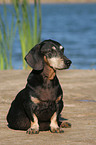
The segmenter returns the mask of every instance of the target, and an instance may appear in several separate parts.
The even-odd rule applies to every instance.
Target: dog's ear
[[[25,57],[25,59],[29,66],[33,68],[35,70],[42,70],[44,66],[44,60],[40,50],[41,45],[39,44],[38,44],[34,46],[28,53]]]

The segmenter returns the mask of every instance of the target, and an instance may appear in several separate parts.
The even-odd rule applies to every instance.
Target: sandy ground
[[[64,98],[65,106],[62,112],[62,116],[69,122],[72,124],[72,127],[68,129],[64,129],[64,133],[57,133],[59,134],[54,133],[50,133],[50,131],[42,132],[41,132],[37,135],[29,135],[24,131],[20,131],[12,130],[7,127],[6,117],[10,104],[18,92],[19,91],[25,86],[27,77],[29,73],[29,71],[21,70],[8,70],[6,71],[0,71],[0,145],[52,145],[96,145],[96,70],[69,70],[61,71],[57,72],[60,82],[64,92]]]

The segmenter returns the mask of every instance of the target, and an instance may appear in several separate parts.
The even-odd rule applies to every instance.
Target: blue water
[[[72,64],[71,69],[96,69],[96,4],[43,4],[42,7],[42,40],[49,39],[53,39],[59,42],[64,46],[65,50],[65,55],[72,60],[73,63]],[[18,69],[22,68],[21,53],[20,45],[19,40],[18,32],[17,31],[16,36],[14,43],[13,60],[13,67],[14,69]],[[9,21],[10,19],[10,14],[9,16]],[[7,6],[9,7],[12,8],[11,6]],[[2,9],[0,12],[1,13],[2,13]]]

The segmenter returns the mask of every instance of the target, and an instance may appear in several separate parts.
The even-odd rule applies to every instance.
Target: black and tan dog
[[[63,100],[62,102],[63,93],[57,77],[56,74],[56,69],[66,69],[70,67],[71,62],[64,54],[64,47],[59,43],[55,41],[51,40],[46,40],[38,44],[33,48],[28,53],[25,58],[26,61],[33,69],[28,78],[26,87],[18,93],[15,99],[12,103],[9,111],[7,116],[8,126],[13,129],[20,130],[27,130],[27,133],[31,134],[34,133],[39,133],[39,130],[49,130],[49,128],[51,132],[62,132],[64,131],[60,128],[65,125],[64,124],[60,126],[60,124],[59,117],[63,107]]]

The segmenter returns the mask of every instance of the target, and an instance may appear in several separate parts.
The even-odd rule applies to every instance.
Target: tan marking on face
[[[44,57],[44,61],[49,65],[50,65],[45,55]]]
[[[31,96],[31,101],[35,103],[36,104],[40,103],[40,100],[37,98]]]
[[[62,50],[63,48],[63,46],[58,47]]]
[[[51,48],[54,50],[56,50],[56,47],[54,46]]]
[[[48,57],[48,61],[51,67],[52,66],[53,68],[57,68],[60,69],[64,68],[64,60],[59,57],[53,57],[49,59]]]
[[[34,113],[33,114],[34,122],[31,121],[31,128],[36,130],[40,130],[39,129],[38,119]]]
[[[52,130],[54,128],[55,129],[59,127],[57,123],[57,113],[55,112],[51,118],[51,121],[50,126]]]

